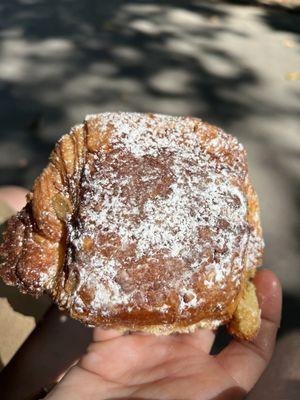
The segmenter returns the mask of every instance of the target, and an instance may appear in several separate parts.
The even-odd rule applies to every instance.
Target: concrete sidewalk
[[[290,366],[299,359],[300,337],[299,329],[300,277],[299,269],[300,257],[300,66],[300,14],[269,7],[239,5],[235,2],[202,1],[196,0],[171,2],[167,0],[131,1],[112,0],[108,2],[64,0],[47,1],[43,0],[2,0],[0,7],[2,30],[0,34],[0,170],[0,184],[30,185],[47,161],[47,157],[56,139],[73,125],[81,121],[87,113],[115,110],[147,111],[175,114],[192,114],[219,125],[239,138],[247,148],[252,176],[261,200],[262,216],[266,243],[265,266],[273,269],[279,276],[284,288],[284,312],[278,349],[272,368],[263,379],[269,382],[276,380],[276,385],[267,388],[273,393],[262,396],[264,386],[258,385],[255,398],[283,398],[287,386],[296,395],[285,398],[294,399],[299,391],[299,372],[291,369],[280,381],[278,368],[282,355],[289,351]]]

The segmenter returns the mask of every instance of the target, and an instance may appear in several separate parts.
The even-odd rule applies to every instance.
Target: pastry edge
[[[198,322],[187,326],[179,326],[175,324],[161,325],[153,325],[141,327],[133,328],[119,326],[113,328],[121,333],[130,332],[142,332],[159,336],[167,336],[174,333],[193,333],[199,329],[209,329],[213,330],[217,329],[221,325],[225,323],[221,320],[206,318]]]
[[[205,318],[193,324],[186,326],[178,326],[177,324],[155,325],[140,327],[117,326],[111,327],[121,333],[132,332],[142,332],[159,336],[165,336],[176,333],[193,333],[200,329],[216,330],[220,325],[227,325],[227,329],[230,334],[239,339],[251,341],[257,336],[261,322],[261,311],[258,302],[255,286],[252,281],[248,278],[246,282],[241,296],[237,304],[237,306],[231,318],[228,320],[209,318]],[[255,274],[252,272],[251,277]]]

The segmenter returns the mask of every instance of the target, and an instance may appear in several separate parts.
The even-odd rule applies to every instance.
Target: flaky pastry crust
[[[249,179],[245,151],[238,141],[218,128],[195,118],[173,117],[154,114],[120,113],[105,113],[86,117],[84,123],[75,127],[57,143],[47,167],[36,180],[25,208],[9,220],[1,250],[0,276],[7,284],[16,286],[23,292],[38,296],[46,292],[60,308],[69,312],[71,316],[90,326],[112,327],[121,330],[141,330],[156,334],[169,334],[173,332],[190,332],[200,327],[215,328],[221,324],[228,324],[231,333],[241,338],[252,339],[257,333],[260,322],[260,314],[254,287],[250,281],[261,262],[263,244],[257,196]]]

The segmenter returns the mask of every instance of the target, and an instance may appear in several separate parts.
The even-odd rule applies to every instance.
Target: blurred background
[[[0,0],[0,184],[21,185],[29,188],[46,163],[55,141],[73,125],[81,122],[87,113],[124,110],[196,116],[220,126],[227,132],[237,136],[247,149],[251,175],[260,198],[266,246],[264,265],[277,273],[284,287],[284,311],[277,351],[272,365],[256,389],[263,396],[268,379],[275,393],[285,393],[287,384],[293,394],[299,391],[299,368],[281,364],[282,355],[288,351],[297,356],[299,367],[300,330],[300,85],[300,1],[231,1],[105,0]],[[283,368],[294,370],[284,381],[275,381],[277,372]]]

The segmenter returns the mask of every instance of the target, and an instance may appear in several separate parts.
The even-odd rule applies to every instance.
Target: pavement
[[[300,35],[300,13],[280,7],[262,6],[255,2],[186,0],[173,2],[168,0],[130,1],[112,0],[108,2],[64,0],[2,0],[0,6],[1,21],[0,48],[0,184],[16,184],[30,187],[34,179],[46,164],[48,155],[56,140],[73,125],[82,121],[87,113],[122,110],[159,112],[177,115],[193,115],[221,126],[224,130],[237,136],[247,149],[251,174],[260,199],[266,247],[264,265],[277,273],[284,288],[283,319],[276,353],[271,366],[249,398],[267,398],[263,390],[267,387],[274,399],[296,399],[300,384],[299,368],[293,367],[300,358],[300,268]],[[282,355],[288,355],[288,361],[282,375]],[[283,397],[289,390],[289,397]]]

